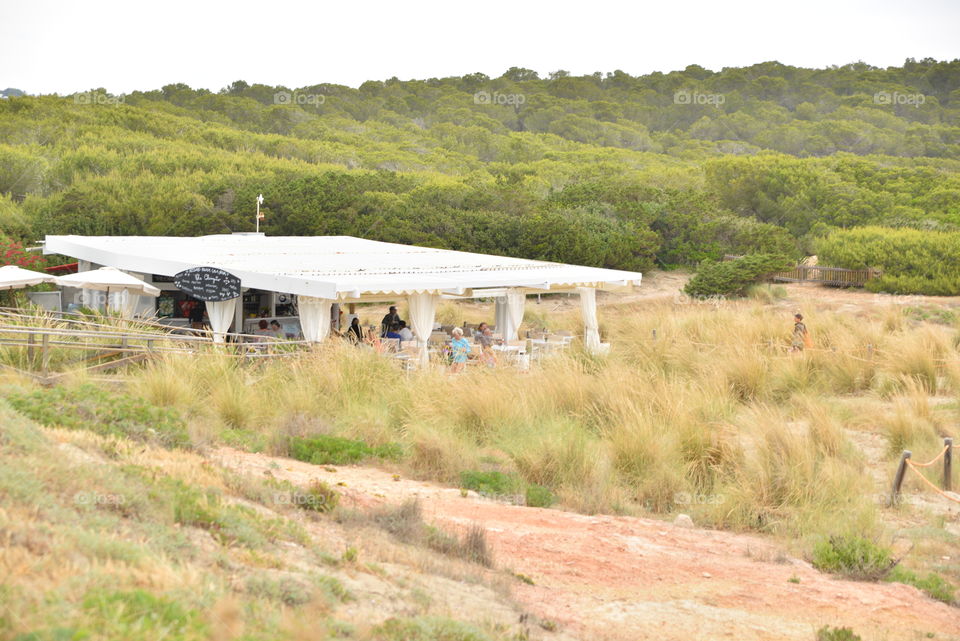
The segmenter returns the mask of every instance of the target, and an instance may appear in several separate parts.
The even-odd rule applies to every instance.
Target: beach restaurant
[[[229,332],[249,334],[259,320],[278,321],[286,335],[312,342],[322,342],[339,320],[341,307],[358,303],[408,301],[410,324],[426,356],[426,339],[435,327],[435,312],[441,299],[490,298],[496,300],[495,329],[506,340],[516,339],[527,294],[577,293],[581,303],[586,348],[600,350],[596,304],[596,290],[627,292],[640,285],[641,273],[374,241],[348,236],[289,237],[247,233],[192,237],[102,236],[50,235],[45,238],[43,253],[64,255],[76,260],[79,273],[111,266],[160,289],[159,295],[124,301],[135,316],[158,318],[171,325],[188,325],[190,304],[204,305],[215,340],[222,341]],[[90,300],[87,291],[79,290],[63,293],[63,308]]]

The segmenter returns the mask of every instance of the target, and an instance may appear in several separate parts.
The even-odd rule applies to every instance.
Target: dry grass
[[[905,447],[931,448],[952,429],[941,411],[932,409],[927,400],[931,392],[960,394],[960,355],[952,328],[908,321],[898,309],[884,309],[874,316],[821,311],[811,323],[816,348],[798,355],[786,352],[789,324],[780,310],[753,300],[716,306],[649,303],[606,307],[601,316],[615,351],[606,359],[593,358],[576,349],[528,372],[478,369],[454,378],[439,369],[404,374],[390,361],[365,350],[335,343],[295,358],[245,365],[224,356],[170,357],[150,364],[130,382],[136,392],[156,404],[181,408],[200,444],[226,439],[231,444],[283,454],[288,437],[332,434],[362,440],[373,446],[399,442],[405,450],[401,465],[415,476],[456,484],[462,470],[495,469],[550,488],[566,506],[586,512],[684,511],[717,526],[781,531],[796,534],[839,527],[834,521],[846,520],[872,528],[874,507],[861,498],[872,491],[862,458],[845,440],[842,428],[853,425],[885,434],[892,455]],[[579,312],[561,299],[528,304],[528,325],[578,326]],[[880,412],[838,417],[825,399],[855,395],[878,399]],[[474,313],[446,302],[443,317],[458,320]]]

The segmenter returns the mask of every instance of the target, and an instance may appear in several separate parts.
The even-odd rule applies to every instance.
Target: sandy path
[[[224,466],[256,475],[270,474],[301,484],[315,478],[338,484],[346,503],[366,507],[419,497],[426,520],[448,527],[463,527],[475,523],[485,526],[497,567],[530,576],[536,585],[517,582],[515,596],[533,615],[560,623],[566,631],[585,639],[675,639],[712,638],[757,639],[811,639],[820,625],[849,626],[866,639],[923,638],[930,632],[938,639],[960,639],[960,610],[927,598],[914,588],[899,584],[871,584],[838,580],[820,573],[799,559],[777,559],[777,547],[762,537],[686,528],[656,520],[629,517],[589,516],[560,511],[512,506],[470,494],[464,499],[458,489],[406,479],[394,480],[392,473],[369,467],[341,466],[334,471],[298,461],[220,448],[211,455]]]

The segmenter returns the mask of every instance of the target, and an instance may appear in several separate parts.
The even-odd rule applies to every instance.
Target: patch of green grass
[[[887,581],[903,583],[918,588],[929,596],[935,599],[951,605],[955,603],[955,587],[938,574],[931,572],[922,578],[912,571],[897,565],[886,578]]]
[[[249,595],[270,600],[292,607],[299,607],[309,602],[313,597],[313,587],[291,576],[273,577],[261,572],[248,577],[243,590]]]
[[[372,633],[373,638],[383,641],[496,641],[497,637],[491,635],[476,626],[444,618],[430,617],[420,617],[409,619],[390,619],[375,627]]]
[[[267,437],[263,433],[248,429],[234,428],[222,430],[219,436],[221,441],[226,445],[242,450],[256,453],[263,452],[267,446]]]
[[[851,536],[834,536],[819,542],[814,546],[812,564],[819,570],[833,573],[856,580],[873,581],[879,580],[887,576],[897,563],[889,550],[861,537]]]
[[[475,491],[486,496],[501,496],[518,494],[523,483],[517,477],[497,471],[484,471],[468,470],[460,473],[460,485],[464,488]]]
[[[174,410],[157,407],[140,398],[123,394],[110,392],[93,384],[85,384],[77,387],[56,387],[40,389],[30,392],[23,391],[10,393],[7,398],[10,405],[23,415],[47,426],[88,430],[103,435],[123,436],[137,441],[148,442],[169,448],[185,448],[191,446],[185,423]]]
[[[130,591],[103,592],[98,590],[91,592],[84,598],[83,607],[96,621],[100,633],[105,638],[152,641],[162,638],[190,639],[202,637],[206,627],[198,611],[185,607],[176,600],[138,589]]]
[[[392,460],[399,459],[402,455],[402,448],[397,444],[392,443],[372,447],[362,441],[327,435],[320,435],[308,438],[291,437],[289,441],[289,455],[294,459],[319,465],[332,464],[349,464],[356,463],[369,458],[380,458]]]

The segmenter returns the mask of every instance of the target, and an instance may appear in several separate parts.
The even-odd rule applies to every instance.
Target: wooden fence
[[[118,369],[159,355],[175,353],[200,355],[210,353],[223,354],[246,359],[257,359],[288,356],[301,350],[308,345],[305,341],[293,341],[229,333],[226,343],[214,343],[209,332],[192,330],[183,331],[149,322],[129,321],[114,318],[78,317],[61,314],[38,313],[0,308],[0,367],[14,370],[36,379],[43,384],[53,384],[68,370],[82,369],[92,373]]]
[[[863,287],[868,281],[881,275],[881,271],[874,269],[851,269],[832,267],[798,265],[792,269],[773,274],[771,278],[776,282],[811,282],[840,287]]]

